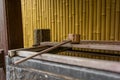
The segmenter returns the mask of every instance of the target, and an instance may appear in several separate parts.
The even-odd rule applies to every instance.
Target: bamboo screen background
[[[116,41],[120,41],[120,0],[21,0],[23,26],[24,38],[24,43],[25,47],[30,47],[33,43],[33,30],[36,29],[50,29],[51,33],[51,41],[61,41],[66,38],[69,33],[73,33],[80,34],[82,40],[105,40]]]

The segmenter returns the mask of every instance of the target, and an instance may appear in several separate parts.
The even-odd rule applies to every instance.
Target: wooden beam
[[[66,44],[61,47],[86,48],[86,49],[96,49],[96,50],[110,50],[110,51],[120,51],[120,45],[114,45],[114,44],[101,44],[102,42],[100,42],[100,43],[98,42],[98,43],[93,43],[91,44],[91,43],[88,43],[88,44],[84,42],[82,43],[82,42],[80,44]],[[49,45],[49,46],[52,46],[58,44],[58,42],[42,42],[41,45]],[[104,41],[103,43],[105,43]],[[118,42],[119,43],[119,42]],[[98,43],[99,43],[99,44]]]
[[[34,59],[43,60],[45,60],[55,62],[66,64],[71,65],[79,66],[91,68],[100,70],[104,70],[114,72],[120,73],[120,62],[107,61],[101,60],[92,59],[82,58],[73,57],[67,56],[65,56],[52,54],[45,53],[47,54],[44,54],[34,57]],[[19,56],[26,57],[30,56],[34,54],[38,54],[36,52],[24,51],[17,51],[16,55],[17,54]]]

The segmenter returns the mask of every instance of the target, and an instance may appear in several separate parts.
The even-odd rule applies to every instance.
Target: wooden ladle
[[[41,54],[43,54],[57,48],[61,46],[62,45],[66,44],[67,43],[71,43],[71,40],[67,40],[69,41],[62,42],[54,46],[49,48],[37,53],[37,54],[32,55],[28,57],[21,59],[15,62],[14,63],[14,64],[18,64],[32,58]]]

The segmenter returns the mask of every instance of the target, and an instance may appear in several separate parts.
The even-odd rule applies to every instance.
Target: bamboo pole
[[[73,1],[69,0],[69,33],[72,33],[72,13],[71,15],[72,11],[71,8],[72,10],[72,2]]]
[[[54,12],[53,8],[54,10],[53,0],[51,0],[51,5],[50,3],[51,9],[51,27],[52,37],[52,41],[56,41],[54,39],[55,34],[54,33],[54,14],[53,16]]]
[[[59,42],[58,41],[58,37],[56,36],[58,36],[57,29],[57,7],[56,0],[53,0],[54,9],[53,7],[54,11],[54,15],[53,13],[54,19],[54,37],[55,41]]]
[[[50,26],[51,22],[51,11],[50,0],[48,0],[47,4],[48,2],[48,24],[50,31],[51,31],[51,24]],[[51,40],[52,40],[51,36],[50,39]],[[53,32],[51,32],[51,33],[52,33]]]
[[[83,1],[84,0],[79,0],[79,16],[80,14],[79,19],[80,19],[79,22],[80,27],[79,25],[80,28],[80,31],[79,32],[81,36],[81,39],[83,39],[82,35],[83,37],[82,33],[83,23],[83,16],[82,12],[83,8],[83,3],[82,5]]]
[[[119,28],[120,24],[119,26],[120,18],[120,0],[116,0],[116,9],[115,22],[115,40],[118,41],[119,39]]]
[[[72,5],[71,10],[71,27],[72,31],[71,29],[72,33],[76,34],[75,33],[75,0],[72,0],[72,4],[70,5]]]
[[[109,23],[111,23],[110,36],[110,40],[113,40],[114,42],[115,38],[115,0],[111,0],[111,22]]]
[[[86,30],[85,33],[86,31],[85,35],[86,33],[85,37],[86,35],[86,40],[90,39],[89,38],[89,0],[86,0]]]
[[[101,0],[97,0],[97,27],[96,25],[97,29],[97,33],[98,35],[97,40],[100,40],[101,35],[100,37],[101,34],[100,32],[101,26],[101,13],[100,15],[101,11]]]
[[[65,35],[66,33],[66,10],[65,12],[66,8],[65,4],[66,6],[66,1],[64,0],[62,0],[62,20],[63,26],[61,27],[62,29],[61,28],[62,32],[62,35]],[[62,36],[61,35],[61,37],[62,37]]]
[[[30,56],[19,60],[13,63],[15,64],[15,65],[25,61],[39,55],[50,51],[59,47],[62,45],[67,44],[65,43],[70,43],[72,41],[70,40],[63,42],[54,46],[49,48],[37,53],[38,54],[34,54]]]
[[[93,11],[94,13],[93,26],[93,40],[96,40],[98,36],[97,35],[97,29],[96,31],[97,23],[97,0],[95,0],[93,1],[94,7],[93,5],[94,9]]]
[[[102,24],[101,27],[101,40],[105,40],[105,34],[104,36],[105,31],[106,27],[105,29],[106,25],[105,27],[106,21],[106,14],[105,10],[106,12],[105,5],[105,0],[102,0],[102,11],[101,16],[102,14],[101,19],[102,17],[101,21],[102,19],[101,24]]]
[[[62,5],[62,0],[60,0],[58,1],[59,5],[59,22],[60,20],[59,25],[59,32],[60,36],[58,37],[62,38],[62,35],[60,35],[64,33],[62,33],[63,21],[62,19],[63,15],[63,5],[62,7],[63,3]]]
[[[110,34],[109,36],[110,30],[110,22],[111,16],[110,15],[111,13],[110,8],[111,4],[110,6],[111,1],[110,0],[106,0],[106,4],[107,2],[106,7],[106,40],[110,40],[109,39]]]
[[[83,26],[82,33],[84,41],[86,39],[86,35],[85,32],[86,34],[85,28],[86,30],[86,2],[87,1],[83,0],[83,14],[82,12],[83,16]]]
[[[92,32],[93,20],[93,5],[92,7],[93,0],[90,0],[89,5],[89,40],[92,40]]]
[[[28,41],[28,45],[29,47],[32,41],[30,40],[32,40],[31,36],[32,26],[33,25],[32,18],[33,20],[32,15],[33,17],[32,12],[33,8],[33,4],[31,4],[31,0],[27,2],[26,5],[26,11],[30,13],[26,13],[26,23],[27,21],[26,26],[26,33],[29,38],[27,39],[26,37],[27,43]],[[28,30],[30,31],[28,33],[27,29]],[[28,28],[28,27],[29,27],[30,28]]]
[[[39,19],[39,29],[41,29],[42,25],[42,2],[41,1],[43,0],[39,0],[39,17],[38,15]]]
[[[63,38],[67,37],[67,34],[69,34],[69,0],[66,0],[66,10],[65,8],[66,14],[66,34],[63,35]]]
[[[61,35],[59,29],[60,31],[60,19],[59,10],[60,12],[59,7],[59,0],[56,0],[56,18],[57,16],[56,23],[56,32],[58,33],[57,40],[60,41],[61,37],[60,38]],[[59,37],[58,38],[58,36],[59,36]]]
[[[38,10],[39,12],[38,6],[39,0],[36,0],[36,7],[35,5],[36,10],[36,14],[35,19],[36,17],[36,25],[35,29],[38,29],[39,24],[38,15]]]

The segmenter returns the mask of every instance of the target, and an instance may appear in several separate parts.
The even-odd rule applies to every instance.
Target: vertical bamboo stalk
[[[67,17],[66,12],[66,7],[67,1],[65,0],[63,0],[64,10],[63,8],[64,12],[63,10],[64,17],[62,18],[65,20],[64,29],[63,27],[64,31],[64,34],[62,35],[64,35],[68,34],[66,33],[67,29],[66,25],[66,15]]]
[[[92,33],[93,29],[92,31],[93,23],[93,0],[90,0],[89,5],[89,40],[92,40]]]
[[[71,29],[72,33],[75,33],[75,21],[74,23],[75,19],[74,21],[75,17],[75,10],[74,5],[75,7],[74,3],[75,5],[74,0],[72,0],[72,4],[71,13],[71,27],[72,31]]]
[[[48,24],[50,31],[50,41],[52,41],[52,33],[51,29],[52,31],[51,26],[51,7],[50,3],[51,5],[51,0],[48,0],[48,10],[49,8],[48,14],[49,12],[48,18],[48,22],[49,20]]]
[[[65,12],[66,8],[65,4],[66,6],[66,1],[64,0],[62,0],[62,4],[63,8],[62,6],[63,13],[63,17],[62,18],[63,22],[62,31],[62,35],[65,35],[66,33],[66,19],[65,21],[66,15],[66,10]],[[62,36],[61,35],[61,37],[62,37]]]
[[[43,12],[44,16],[43,15],[44,19],[43,17],[44,21],[44,25],[43,28],[46,29],[47,29],[47,17],[46,19],[47,15],[46,11],[47,13],[46,4],[46,0],[43,0],[44,4],[44,8]]]
[[[23,1],[25,2],[25,38],[26,48],[28,46],[28,42],[26,36],[27,38],[27,32],[26,34],[27,27],[26,29],[27,25],[27,15],[26,17],[27,11],[27,1]]]
[[[110,0],[106,0],[106,40],[110,40],[109,39],[110,34],[109,36],[110,30],[110,23],[111,15],[110,17],[111,12],[110,8],[111,4],[111,1]]]
[[[36,25],[37,24],[37,20],[36,19],[37,8],[36,7],[37,6],[37,0],[31,1],[31,4],[33,4],[33,21],[32,22],[33,22],[33,26],[32,26],[32,33],[31,36],[33,37],[32,34],[33,34],[33,30],[36,29],[37,25]],[[32,3],[33,2],[33,3]],[[32,38],[33,39],[33,38]],[[33,41],[32,41],[33,42]]]
[[[48,21],[48,25],[47,28],[50,29],[50,0],[46,0],[46,4],[49,6],[47,6],[48,14],[47,12],[48,18],[47,16]]]
[[[78,34],[79,26],[78,28],[79,24],[78,21],[79,17],[78,19],[79,16],[79,13],[78,8],[79,10],[78,4],[79,6],[78,2],[79,4],[78,0],[75,0],[75,9],[74,7],[75,11],[75,34]]]
[[[54,9],[53,11],[54,5],[53,4],[53,0],[50,0],[51,4],[50,2],[51,10],[51,27],[52,37],[52,41],[56,41],[54,39],[54,34],[55,36],[54,31],[54,14],[53,16],[54,12]]]
[[[44,0],[41,0],[42,5],[41,3],[42,7],[41,5],[41,14],[42,12],[41,19],[41,24],[42,24],[41,28],[45,27],[44,26]]]
[[[27,19],[26,17],[27,21],[27,22],[26,26],[27,30],[26,30],[27,36],[25,36],[30,38],[26,40],[28,40],[27,43],[28,41],[28,46],[30,46],[31,42],[30,44],[31,40],[30,42],[31,38],[31,35],[30,35],[32,28],[32,24],[34,24],[30,21],[32,21],[32,13],[31,15],[33,8],[34,7],[30,5],[33,5],[31,4],[31,0],[27,2],[26,7],[27,10],[25,11],[30,12],[26,14]],[[27,31],[28,30],[29,30],[29,32]],[[29,25],[29,29],[28,27]],[[30,10],[30,8],[31,8],[31,9]]]
[[[86,31],[86,2],[87,1],[83,0],[83,34],[82,32],[84,41],[86,38],[86,33],[85,35]]]
[[[101,0],[97,0],[97,27],[96,25],[97,29],[97,33],[98,35],[97,40],[100,40],[101,35],[100,31],[101,27]]]
[[[42,0],[39,0],[39,28],[43,27],[42,26]]]
[[[86,36],[85,34],[86,37],[86,40],[90,39],[89,38],[89,0],[86,0],[86,28],[85,32]]]
[[[118,31],[119,33],[118,32],[119,36],[118,34],[119,40],[120,42],[120,31]],[[119,7],[119,15],[120,13],[120,6]],[[119,17],[119,22],[120,20],[120,15]],[[119,0],[119,5],[120,5],[120,1]],[[119,28],[118,30],[120,30],[120,27]],[[120,22],[119,25],[120,26]]]
[[[59,0],[56,0],[57,8],[57,14],[56,12],[57,16],[57,31],[58,35],[57,38],[58,36],[58,41],[60,41],[62,35],[60,33],[60,9],[59,4],[60,4]]]
[[[92,40],[96,40],[96,39],[97,35],[96,37],[97,29],[96,31],[97,21],[97,0],[93,0],[93,29],[92,36],[93,36]],[[91,51],[96,52],[97,50],[92,49],[94,50]]]
[[[47,30],[48,28],[48,13],[49,15],[48,10],[48,0],[44,0],[45,2],[45,19],[46,23],[45,24]]]
[[[55,41],[58,41],[57,36],[58,36],[57,29],[57,7],[56,0],[54,0],[54,4],[53,2],[54,8],[53,7],[54,11],[54,22],[55,20],[54,27],[54,32],[55,34],[54,33],[55,37],[54,35]]]
[[[79,16],[80,14],[79,19],[79,26],[80,24],[79,28],[80,26],[80,31],[79,32],[81,35],[81,39],[83,39],[82,28],[83,30],[83,12],[82,14],[83,6],[83,0],[79,0]]]
[[[59,27],[59,33],[62,34],[64,33],[62,33],[63,21],[62,19],[63,15],[63,11],[62,0],[59,0],[59,11],[60,9],[59,14],[60,17],[59,18],[60,23],[59,25],[60,29]],[[62,37],[62,35],[59,36]]]
[[[43,0],[44,4],[44,12],[43,10],[44,18],[44,27],[42,28],[47,29],[47,20],[46,16],[47,18],[47,13],[46,4],[46,0]]]
[[[69,0],[69,33],[72,33],[72,13],[71,15],[72,11],[71,8],[72,10],[72,0]]]
[[[25,27],[26,29],[25,33],[26,33],[26,41],[27,46],[29,46],[29,39],[27,39],[28,33],[27,34],[26,32],[27,30],[28,23],[27,18],[27,6],[28,2],[26,0],[25,5],[26,14],[25,12],[26,21]]]
[[[36,0],[35,6],[36,14],[35,12],[36,17],[35,15],[36,22],[36,26],[35,29],[39,28],[38,27],[38,16],[37,18],[38,14],[38,0]]]
[[[62,36],[65,38],[68,36],[69,32],[69,0],[66,0],[66,11],[65,9],[66,13],[66,34]]]
[[[101,40],[105,40],[105,35],[104,37],[105,29],[106,25],[105,27],[106,21],[106,12],[105,8],[106,4],[105,0],[102,0],[102,8],[101,19],[102,17],[101,21],[102,19],[101,24],[102,24],[101,27]]]
[[[26,36],[26,4],[25,6],[26,2],[25,0],[24,1],[24,22],[25,20],[24,25],[24,34],[25,32],[24,37],[25,47],[27,47]]]
[[[110,36],[110,40],[113,40],[114,42],[115,38],[115,31],[114,33],[115,29],[115,8],[116,10],[115,6],[115,2],[116,4],[115,0],[111,0],[111,22],[109,23],[111,23]]]
[[[116,0],[116,9],[115,22],[115,40],[118,41],[119,39],[119,33],[120,27],[119,29],[120,23],[120,0]]]
[[[97,0],[95,0],[93,1],[94,7],[93,5],[94,9],[93,11],[94,13],[93,26],[93,40],[96,40],[98,36],[97,35],[97,28],[96,30],[97,24]]]
[[[37,17],[36,12],[37,14],[37,0],[32,1],[32,0],[31,1],[29,5],[29,10],[31,10],[30,8],[31,8],[30,6],[32,5],[32,9],[31,13],[32,11],[32,16],[30,12],[31,18],[29,24],[31,23],[31,29],[29,33],[31,37],[30,36],[30,40],[29,43],[30,41],[29,46],[32,46],[33,44],[33,30],[36,29],[37,25],[36,15]]]

